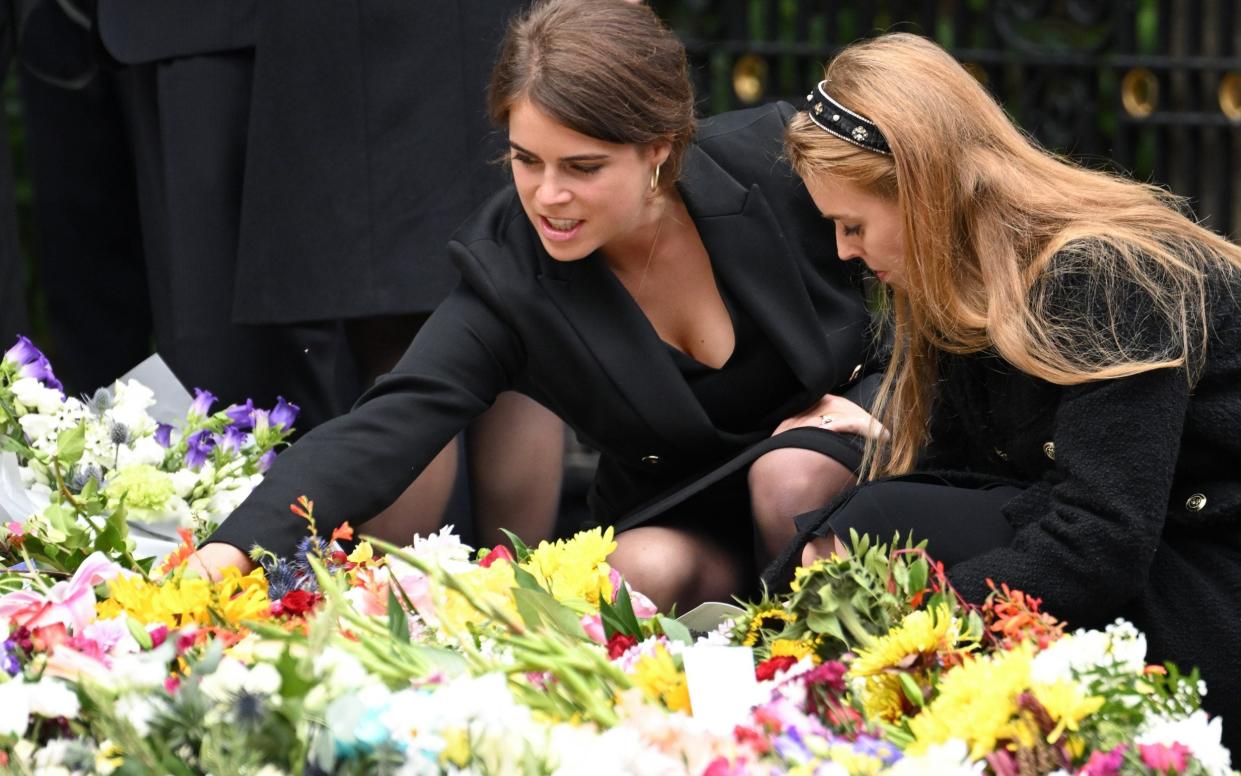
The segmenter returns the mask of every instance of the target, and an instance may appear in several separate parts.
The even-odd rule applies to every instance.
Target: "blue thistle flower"
[[[268,593],[270,601],[278,601],[288,593],[299,588],[302,575],[297,571],[287,559],[282,558],[274,560],[266,556],[261,563],[268,582]]]
[[[114,406],[114,396],[111,390],[106,387],[100,387],[89,397],[83,394],[83,402],[92,413],[97,416],[102,416],[106,411]]]

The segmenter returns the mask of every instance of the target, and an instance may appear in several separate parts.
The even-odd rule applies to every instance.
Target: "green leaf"
[[[586,638],[578,617],[574,612],[543,591],[519,588],[512,590],[520,614],[529,627],[537,628],[540,622],[573,638],[582,639]]]
[[[152,638],[143,625],[139,623],[135,620],[127,616],[126,619],[126,624],[129,631],[142,650],[150,650],[153,645]]]
[[[529,547],[515,534],[505,529],[500,529],[513,545],[515,556],[516,563],[525,563],[529,558],[532,553]]]
[[[397,597],[391,583],[388,590],[388,627],[390,635],[397,641],[401,643],[409,643],[410,637],[406,613]]]
[[[515,581],[521,589],[545,592],[534,576],[524,569],[514,566],[513,568]]]
[[[907,673],[901,672],[897,674],[904,694],[915,706],[921,708],[925,706],[925,698],[921,689],[913,678]]]
[[[617,591],[613,605],[617,614],[626,627],[626,635],[630,635],[641,640],[643,636],[640,623],[633,610],[632,603],[627,587],[623,582]]]
[[[657,614],[654,619],[657,626],[671,641],[679,641],[688,645],[692,645],[694,641],[693,637],[688,628],[676,620]]]
[[[929,567],[924,557],[919,557],[912,565],[910,569],[909,586],[909,590],[915,593],[925,589],[929,575]]]
[[[57,437],[57,456],[62,464],[67,467],[75,464],[82,456],[85,446],[86,426],[84,422],[63,431]]]
[[[30,451],[28,447],[20,441],[8,435],[0,435],[0,451],[12,452],[16,454],[20,457],[27,457]]]

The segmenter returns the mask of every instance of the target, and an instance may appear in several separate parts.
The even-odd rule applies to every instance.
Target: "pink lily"
[[[12,592],[0,598],[0,619],[8,619],[11,628],[24,627],[32,630],[60,623],[75,634],[95,620],[95,603],[94,587],[123,573],[123,568],[109,560],[101,552],[95,552],[85,560],[70,580],[57,583],[45,596],[36,591],[26,590]]]

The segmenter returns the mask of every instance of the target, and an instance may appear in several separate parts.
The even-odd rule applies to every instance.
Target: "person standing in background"
[[[20,85],[25,154],[32,185],[34,254],[40,288],[46,302],[47,327],[58,376],[69,394],[85,393],[108,384],[144,359],[151,351],[152,327],[133,167],[115,72],[97,67],[89,19],[65,3],[43,2],[32,5],[21,29],[17,73]]]
[[[253,0],[98,0],[95,19],[100,48],[120,66],[119,75],[136,171],[138,199],[156,346],[184,385],[211,389],[224,402],[254,401],[270,405],[280,394],[302,407],[297,426],[303,431],[341,412],[347,405],[341,395],[351,382],[341,326],[334,322],[279,326],[250,326],[233,323],[232,308],[237,284],[250,280],[238,274],[237,247],[249,129],[255,41],[262,4]],[[298,297],[298,278],[284,278],[286,294]]]
[[[342,319],[363,389],[392,369],[433,309],[447,296],[459,278],[446,253],[450,235],[481,202],[505,183],[502,136],[493,130],[484,111],[484,91],[505,21],[524,4],[519,0],[362,0],[350,3],[264,0],[258,25],[252,108],[232,317],[237,323],[267,326],[317,325]],[[551,534],[559,495],[565,430],[556,416],[523,395],[509,392],[469,427],[467,443],[478,542],[493,544],[503,541],[500,524],[534,541]],[[449,499],[459,457],[453,441],[391,510],[367,529],[391,528],[394,540],[407,541],[412,530],[433,531]]]

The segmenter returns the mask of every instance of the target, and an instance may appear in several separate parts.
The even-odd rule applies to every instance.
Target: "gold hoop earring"
[[[653,171],[650,182],[650,192],[653,193],[657,192],[659,184],[660,175],[662,163],[656,165]]]

